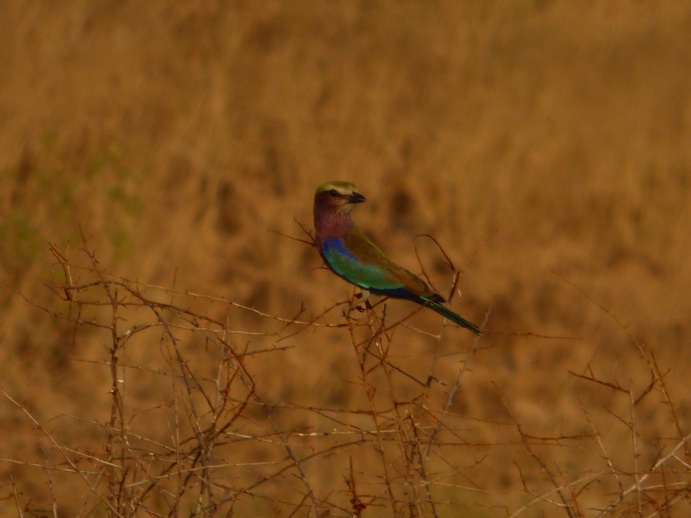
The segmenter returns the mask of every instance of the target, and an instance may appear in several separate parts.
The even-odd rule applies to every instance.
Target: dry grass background
[[[690,298],[691,287],[691,8],[690,2],[456,1],[144,2],[11,0],[0,5],[0,305],[0,427],[0,515],[5,516],[316,516],[689,516]],[[413,312],[409,303],[394,301],[346,318],[340,305],[353,291],[322,268],[315,249],[277,233],[304,238],[296,221],[310,226],[313,188],[332,178],[354,181],[370,200],[355,213],[361,224],[396,261],[428,274],[442,294],[450,291],[454,277],[437,246],[418,234],[432,233],[462,273],[452,307],[489,330],[479,341],[429,312]]]

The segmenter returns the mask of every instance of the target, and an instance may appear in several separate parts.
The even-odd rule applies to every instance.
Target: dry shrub
[[[108,273],[86,247],[69,255],[51,247],[61,279],[52,284],[56,303],[42,310],[71,328],[75,351],[82,340],[99,340],[105,347],[97,357],[73,357],[80,370],[93,371],[92,404],[70,415],[58,413],[39,420],[16,395],[3,391],[5,401],[13,406],[14,426],[26,428],[35,445],[33,453],[2,460],[12,468],[3,500],[13,502],[19,515],[120,516],[289,516],[486,516],[618,516],[623,514],[681,516],[688,510],[689,462],[688,434],[653,354],[629,335],[634,365],[647,375],[623,384],[602,369],[594,359],[569,378],[578,387],[570,403],[579,407],[578,434],[549,436],[534,433],[512,407],[521,399],[491,383],[483,388],[495,395],[483,398],[485,408],[465,408],[463,393],[477,391],[476,364],[494,340],[490,329],[463,351],[445,352],[443,336],[459,330],[445,327],[435,336],[411,325],[415,312],[400,320],[387,317],[387,304],[346,300],[314,318],[275,316],[234,302],[123,279]],[[351,349],[328,374],[333,380],[295,398],[272,389],[289,385],[294,372],[280,358],[304,340],[327,343],[336,332],[338,346]],[[396,355],[397,344],[422,333],[436,350],[432,364],[419,369],[420,360]],[[649,416],[662,413],[667,417],[648,427]],[[522,338],[538,342],[546,337],[531,335]]]

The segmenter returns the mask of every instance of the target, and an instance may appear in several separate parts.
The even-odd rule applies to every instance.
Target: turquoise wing
[[[365,289],[386,292],[390,290],[394,291],[404,287],[403,283],[394,279],[387,278],[387,271],[369,262],[362,261],[351,251],[347,249],[341,238],[327,238],[322,241],[321,250],[327,265],[338,275],[348,281]]]

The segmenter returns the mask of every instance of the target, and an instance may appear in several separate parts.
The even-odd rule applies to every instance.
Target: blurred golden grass
[[[553,515],[688,515],[689,351],[688,294],[691,287],[691,124],[691,20],[688,2],[590,4],[586,2],[384,2],[140,3],[73,0],[58,4],[11,1],[0,9],[0,55],[7,71],[0,80],[0,283],[0,359],[3,388],[0,515],[83,515],[174,512],[234,511],[239,515],[308,514],[318,507],[337,515],[356,514],[360,500],[364,515]],[[449,293],[453,276],[435,245],[415,235],[433,234],[463,273],[453,307],[475,322],[488,315],[486,335],[473,346],[472,337],[421,311],[383,336],[376,333],[383,306],[350,322],[333,306],[353,293],[344,283],[321,268],[314,249],[280,235],[302,236],[298,223],[310,225],[312,190],[332,178],[354,181],[369,199],[355,217],[397,262],[427,273],[439,291]],[[153,321],[155,327],[134,334],[119,360],[125,408],[114,413],[111,320],[115,312],[119,333]],[[80,283],[101,282],[79,292],[81,303],[64,299],[66,263]],[[387,326],[414,312],[404,301],[386,302]],[[230,423],[226,436],[205,436],[214,418]],[[352,346],[352,335],[388,361],[378,362]],[[106,287],[125,299],[124,307],[107,301]],[[218,376],[234,380],[225,401]],[[157,479],[166,465],[176,478]],[[266,315],[311,323],[296,326]],[[163,322],[184,326],[162,333]],[[202,475],[191,468],[214,466]]]

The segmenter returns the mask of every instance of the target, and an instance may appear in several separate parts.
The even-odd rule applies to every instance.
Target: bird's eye
[[[329,189],[329,194],[333,196],[337,196],[338,194],[338,193],[335,189],[331,189],[330,191]]]

